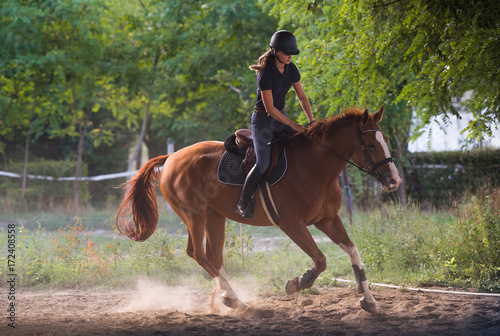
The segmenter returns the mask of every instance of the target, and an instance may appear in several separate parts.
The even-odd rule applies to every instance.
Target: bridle
[[[381,131],[380,127],[374,129],[360,130],[358,123],[357,125],[357,140],[354,141],[351,152],[353,152],[357,141],[361,142],[360,143],[360,150],[364,153],[367,169],[351,161],[344,158],[325,146],[317,140],[314,141],[317,143],[325,150],[329,153],[352,165],[357,168],[361,171],[368,174],[373,177],[377,180],[381,182],[380,175],[377,171],[380,167],[384,165],[395,161],[392,157],[386,158],[377,163],[373,163],[373,161],[368,151],[362,135],[369,132],[376,132]]]

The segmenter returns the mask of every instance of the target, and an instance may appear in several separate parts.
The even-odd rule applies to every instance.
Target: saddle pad
[[[239,155],[225,151],[219,163],[217,171],[217,178],[220,183],[231,185],[241,186],[245,183],[245,178],[242,173],[241,164],[245,157],[244,155]],[[287,162],[285,150],[284,148],[280,153],[276,166],[267,179],[269,186],[276,184],[285,174],[287,167]]]

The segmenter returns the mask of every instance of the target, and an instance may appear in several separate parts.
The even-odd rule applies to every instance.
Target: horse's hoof
[[[361,308],[368,312],[373,313],[378,313],[378,310],[375,302],[369,302],[364,299],[366,298],[361,298],[360,301]]]
[[[234,309],[238,308],[240,302],[239,301],[237,298],[230,298],[227,294],[223,294],[221,297],[222,303],[226,306],[230,308]]]
[[[299,279],[300,278],[296,277],[291,280],[288,281],[285,288],[287,294],[292,294],[300,291],[299,280]]]

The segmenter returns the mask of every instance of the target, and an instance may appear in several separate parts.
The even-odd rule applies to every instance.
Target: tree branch
[[[395,0],[387,3],[385,3],[378,5],[373,5],[372,8],[385,7],[389,6],[396,3],[404,1],[405,0]]]

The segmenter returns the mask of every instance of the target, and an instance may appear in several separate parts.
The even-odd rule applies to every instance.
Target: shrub
[[[449,259],[446,264],[446,276],[447,280],[466,286],[470,286],[486,290],[500,291],[500,190],[489,186],[476,196],[472,197],[470,202],[461,210],[457,209],[458,219],[458,225],[455,234],[453,248],[450,252]]]
[[[368,219],[362,222],[360,226],[349,226],[348,230],[351,238],[358,248],[363,262],[369,274],[379,281],[411,283],[424,283],[429,281],[428,276],[434,276],[440,266],[443,255],[442,249],[443,239],[452,224],[437,214],[431,215],[423,215],[418,205],[412,202],[405,206],[394,202],[374,211]]]
[[[409,153],[407,158],[410,164],[405,167],[405,172],[408,194],[416,201],[426,207],[443,207],[447,208],[451,202],[451,198],[460,198],[469,193],[476,193],[480,192],[480,188],[483,184],[485,177],[488,177],[494,185],[499,185],[500,181],[500,150],[473,150],[475,151],[457,152],[439,152],[417,153]]]

